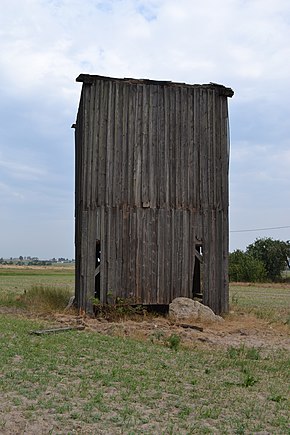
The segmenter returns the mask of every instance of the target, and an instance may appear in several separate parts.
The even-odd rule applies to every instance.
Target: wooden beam
[[[100,266],[99,264],[95,270],[95,278],[100,272]]]
[[[74,326],[58,328],[54,328],[46,329],[42,330],[30,331],[30,334],[35,335],[42,335],[54,333],[64,332],[74,330],[84,330],[85,328],[85,326],[81,325],[77,326]]]
[[[195,255],[202,265],[203,261],[203,257],[195,248]]]

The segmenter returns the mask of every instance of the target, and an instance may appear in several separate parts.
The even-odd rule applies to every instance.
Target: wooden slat
[[[37,335],[43,335],[59,333],[64,332],[79,330],[84,330],[86,326],[82,325],[78,325],[76,326],[58,327],[54,328],[39,330],[30,331],[30,334]]]
[[[143,158],[142,145],[142,130],[143,126],[142,119],[143,111],[142,113],[143,97],[143,86],[139,86],[138,89],[136,103],[136,116],[135,121],[136,129],[135,127],[134,148],[134,173],[133,177],[134,193],[134,197],[133,204],[138,207],[142,206],[141,201],[142,170],[143,163],[142,158]]]

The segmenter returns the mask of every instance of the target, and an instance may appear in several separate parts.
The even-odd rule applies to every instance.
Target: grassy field
[[[15,305],[15,298],[22,295],[34,286],[50,286],[69,289],[72,295],[74,291],[74,266],[54,267],[42,267],[8,266],[2,266],[0,269],[0,305]]]
[[[31,330],[50,327],[55,324],[55,320],[41,317],[36,320],[26,317],[24,313],[7,314],[4,306],[8,294],[17,296],[34,285],[52,285],[73,289],[73,270],[14,270],[0,269],[2,308],[0,323],[0,434],[7,434],[171,434],[290,434],[289,417],[289,378],[290,366],[289,351],[284,348],[232,346],[219,346],[200,342],[189,347],[184,346],[182,342],[171,348],[158,338],[138,340],[105,335],[88,330],[38,336],[29,334]],[[233,285],[231,289],[232,310],[242,313],[251,313],[258,316],[260,312],[268,311],[264,326],[267,321],[284,323],[289,305],[289,287]]]
[[[31,329],[43,327],[48,325],[9,316],[2,316],[0,322],[1,344],[0,364],[1,368],[0,433],[65,434],[73,433],[92,434],[119,434],[123,433],[170,434],[254,433],[264,431],[277,434],[286,434],[289,429],[287,415],[289,408],[287,381],[290,369],[289,354],[282,350],[262,355],[258,349],[230,348],[226,350],[214,349],[181,349],[177,351],[148,342],[102,336],[92,332],[74,331],[56,335],[36,336],[28,334]],[[16,423],[18,432],[13,432]]]
[[[290,324],[290,284],[270,284],[272,283],[258,284],[232,283],[230,286],[230,303],[232,307],[234,307],[242,312],[252,313],[256,315],[257,317],[272,321],[276,321]]]

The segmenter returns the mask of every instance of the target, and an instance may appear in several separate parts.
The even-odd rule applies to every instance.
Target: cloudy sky
[[[1,0],[0,29],[0,130],[0,256],[74,257],[74,132],[70,127],[75,120],[79,99],[81,84],[74,82],[79,73],[86,73],[122,77],[146,78],[194,83],[217,82],[233,88],[235,95],[229,100],[231,129],[230,198],[230,249],[243,249],[256,238],[267,236],[284,240],[290,239],[290,55],[290,0],[22,0]],[[289,226],[286,228],[239,232],[237,231]]]

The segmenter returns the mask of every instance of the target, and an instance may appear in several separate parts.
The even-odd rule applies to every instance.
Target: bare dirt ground
[[[195,347],[199,345],[210,346],[216,346],[222,348],[226,348],[230,346],[240,347],[238,346],[253,347],[263,349],[285,349],[290,351],[290,335],[288,325],[272,324],[266,321],[247,314],[243,315],[232,313],[225,317],[224,322],[207,324],[196,322],[192,325],[203,329],[203,331],[179,326],[166,317],[160,317],[149,316],[138,321],[129,319],[117,321],[108,321],[104,319],[96,319],[88,317],[78,316],[74,314],[54,314],[44,315],[26,312],[20,309],[1,307],[0,314],[10,314],[25,317],[41,319],[47,320],[57,327],[63,327],[80,325],[84,325],[86,330],[106,335],[132,338],[140,340],[151,340],[157,342],[159,337],[167,338],[172,334],[176,334],[180,336],[183,344],[189,347]]]
[[[127,319],[116,322],[108,321],[104,319],[98,319],[86,318],[70,314],[54,314],[53,319],[56,324],[65,326],[84,325],[85,329],[106,335],[126,337],[141,340],[150,340],[157,342],[160,336],[165,339],[174,334],[179,335],[183,344],[188,347],[205,346],[225,348],[232,346],[237,347],[242,346],[262,349],[281,349],[290,350],[290,339],[289,328],[287,325],[271,324],[268,322],[250,315],[243,315],[231,313],[221,322],[208,324],[197,322],[191,325],[204,329],[202,331],[180,326],[176,324],[166,317],[161,317],[148,316],[139,321]]]
[[[48,321],[52,326],[63,327],[81,325],[85,326],[85,330],[87,330],[106,335],[132,338],[140,340],[151,340],[155,342],[166,340],[170,335],[175,334],[180,336],[182,344],[189,347],[204,346],[216,346],[220,348],[226,348],[230,346],[239,347],[239,346],[252,347],[263,349],[281,349],[290,350],[290,334],[289,325],[278,323],[272,323],[263,319],[256,318],[254,315],[235,312],[231,312],[225,317],[223,322],[211,323],[207,323],[195,322],[190,325],[194,328],[180,326],[167,316],[154,316],[150,314],[145,314],[139,316],[135,315],[131,318],[127,316],[120,320],[116,321],[110,321],[103,318],[92,318],[84,316],[78,316],[73,311],[66,314],[62,313],[38,314],[26,311],[20,308],[8,307],[0,307],[0,314],[9,314],[28,318]],[[193,327],[198,327],[201,331]]]

